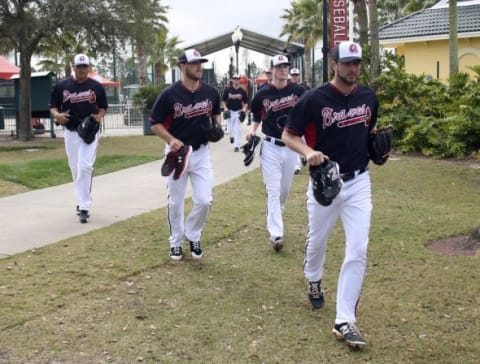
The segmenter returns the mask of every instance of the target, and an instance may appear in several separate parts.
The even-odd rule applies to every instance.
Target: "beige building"
[[[405,60],[406,72],[418,75],[425,74],[444,81],[449,78],[449,15],[448,0],[441,0],[432,7],[409,15],[394,22],[381,27],[379,36],[381,48],[394,48],[397,54],[403,56]],[[459,71],[474,74],[468,67],[480,64],[480,0],[457,0],[458,36],[458,49]]]

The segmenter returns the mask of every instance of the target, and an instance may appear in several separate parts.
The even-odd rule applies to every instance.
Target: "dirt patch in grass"
[[[432,242],[427,245],[427,249],[435,253],[451,256],[475,256],[480,254],[480,240],[478,237],[470,235],[460,235],[458,236],[450,237]]]

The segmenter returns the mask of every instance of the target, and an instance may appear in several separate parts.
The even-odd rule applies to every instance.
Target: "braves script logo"
[[[194,103],[196,104],[184,105],[179,103],[175,103],[173,107],[174,107],[174,118],[182,117],[188,118],[192,118],[201,115],[210,115],[212,108],[212,104],[210,100],[205,100],[205,101]]]
[[[361,123],[365,123],[366,126],[368,126],[371,120],[371,109],[364,104],[361,106],[356,107],[348,110],[348,113],[345,109],[335,112],[332,108],[326,107],[322,109],[323,125],[323,130],[330,126],[336,123],[337,127],[342,128],[350,126],[356,124]]]
[[[63,103],[70,101],[70,103],[79,103],[83,102],[96,103],[96,93],[91,90],[84,91],[80,92],[71,92],[67,90],[63,90]]]
[[[279,99],[273,100],[264,99],[263,102],[263,106],[266,112],[270,111],[271,110],[275,112],[284,109],[292,107],[296,104],[298,100],[298,96],[294,94],[291,94],[291,95],[283,97]]]
[[[238,99],[236,100],[241,100],[243,98],[242,95],[243,94],[236,94],[228,93],[228,99],[233,100]]]

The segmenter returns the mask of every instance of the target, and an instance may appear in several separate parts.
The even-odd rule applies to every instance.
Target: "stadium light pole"
[[[232,34],[232,41],[235,47],[236,57],[236,73],[239,74],[239,71],[238,56],[240,44],[243,38],[243,34],[241,31],[239,26],[237,26]]]

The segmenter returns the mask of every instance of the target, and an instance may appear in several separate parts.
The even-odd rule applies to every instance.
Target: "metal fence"
[[[143,133],[143,111],[140,107],[129,104],[110,104],[102,124],[102,129],[105,134],[115,135],[118,134],[139,134]],[[13,107],[4,106],[0,113],[0,135],[16,135],[17,123],[17,110]],[[32,118],[32,130],[34,134],[44,134],[49,133],[53,137],[63,134],[63,127],[55,125],[52,119],[48,118]]]

